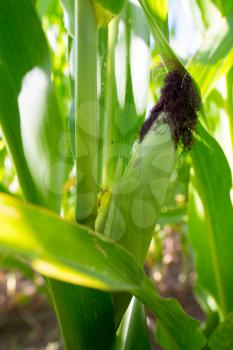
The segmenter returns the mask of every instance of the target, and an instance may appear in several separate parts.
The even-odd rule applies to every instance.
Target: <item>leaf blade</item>
[[[14,0],[0,2],[0,78],[0,120],[6,140],[14,160],[20,183],[27,199],[33,200],[58,211],[64,178],[65,164],[61,159],[58,151],[59,141],[62,137],[64,132],[64,126],[50,78],[51,72],[49,51],[44,34],[31,2],[24,0],[15,5]]]
[[[232,328],[233,330],[233,313],[231,312],[227,317],[225,321],[219,325],[211,335],[208,341],[208,344],[211,350],[231,350],[233,345]]]
[[[233,210],[230,198],[231,179],[231,175],[229,167],[223,152],[217,142],[199,124],[198,129],[199,138],[196,142],[191,153],[195,175],[191,177],[191,182],[189,210],[189,236],[193,247],[197,256],[197,267],[200,283],[214,296],[224,315],[231,310],[233,306],[231,297],[233,289],[233,284],[230,277],[231,271],[229,264],[233,243],[231,231],[233,226]],[[215,176],[209,176],[210,173],[215,174]],[[205,269],[201,268],[205,265]]]
[[[23,204],[10,196],[0,194],[0,219],[2,224],[0,231],[0,249],[24,254],[32,263],[36,269],[52,277],[86,286],[97,287],[103,290],[122,291],[128,291],[134,294],[158,317],[182,350],[190,346],[190,350],[198,350],[205,341],[199,330],[199,322],[187,316],[176,301],[163,299],[155,293],[153,284],[145,275],[142,269],[137,266],[132,256],[123,248],[113,243],[100,234],[95,234],[83,226],[71,224],[62,220],[55,215],[43,209],[30,205]],[[54,240],[59,231],[64,233],[59,240]],[[37,264],[38,260],[45,263],[46,269]],[[67,277],[67,271],[72,272]],[[50,266],[48,270],[46,263]]]

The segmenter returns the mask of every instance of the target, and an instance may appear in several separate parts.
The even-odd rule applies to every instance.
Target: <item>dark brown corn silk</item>
[[[200,96],[190,75],[183,69],[175,69],[167,74],[164,80],[164,85],[161,90],[161,95],[159,101],[152,109],[149,116],[143,124],[139,133],[139,139],[141,143],[145,136],[152,127],[161,114],[162,121],[169,124],[174,142],[176,147],[180,147],[184,150],[188,150],[191,148],[193,141],[192,133],[195,127],[197,119],[197,113],[201,106],[201,101]]]

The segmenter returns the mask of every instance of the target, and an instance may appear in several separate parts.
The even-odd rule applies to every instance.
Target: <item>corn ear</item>
[[[120,13],[125,3],[125,0],[117,0],[119,1],[113,0],[92,0],[93,5],[97,22],[98,27],[102,26],[107,25],[114,17]]]
[[[164,123],[160,118],[144,138],[142,142],[135,145],[132,156],[127,168],[119,182],[112,191],[110,200],[108,193],[103,197],[96,223],[96,229],[116,241],[123,246],[134,255],[138,264],[143,265],[154,230],[155,224],[161,208],[168,186],[170,177],[175,165],[176,157],[176,152],[169,125]]]

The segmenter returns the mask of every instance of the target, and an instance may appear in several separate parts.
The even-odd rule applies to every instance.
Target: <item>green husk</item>
[[[176,156],[176,152],[169,125],[165,123],[160,119],[147,134],[141,143],[137,143],[134,148],[132,156],[127,168],[119,182],[112,191],[111,197],[107,193],[103,198],[96,224],[97,231],[102,232],[126,248],[134,255],[138,264],[143,265],[148,249],[154,229],[168,186],[170,177],[175,164]]]

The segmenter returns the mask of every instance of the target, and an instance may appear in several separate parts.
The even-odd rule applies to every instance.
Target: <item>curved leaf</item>
[[[129,291],[144,303],[158,318],[173,338],[179,349],[199,350],[204,342],[204,338],[199,331],[199,322],[187,316],[176,301],[171,299],[163,299],[155,293],[153,284],[145,275],[142,269],[138,267],[133,258],[125,249],[99,234],[95,234],[86,227],[69,223],[65,221],[48,211],[34,206],[25,204],[9,196],[0,194],[0,219],[1,223],[0,234],[0,250],[13,253],[18,252],[30,260],[33,267],[38,271],[50,277],[77,284],[107,291]],[[61,235],[57,238],[59,231]]]
[[[153,0],[138,0],[145,14],[153,36],[154,38],[156,48],[158,52],[165,67],[171,63],[177,65],[175,66],[180,66],[181,64],[177,57],[170,46],[168,40],[167,41],[168,33],[166,21],[167,7],[167,1],[163,0],[160,2],[160,6],[156,5]]]
[[[151,348],[149,334],[147,324],[147,320],[144,308],[140,301],[135,298],[133,298],[129,306],[120,326],[118,330],[117,339],[117,350],[142,350],[140,349],[146,350],[150,350]]]
[[[231,350],[233,347],[233,312],[231,312],[227,317],[225,321],[219,325],[210,337],[208,341],[208,344],[211,350]]]

